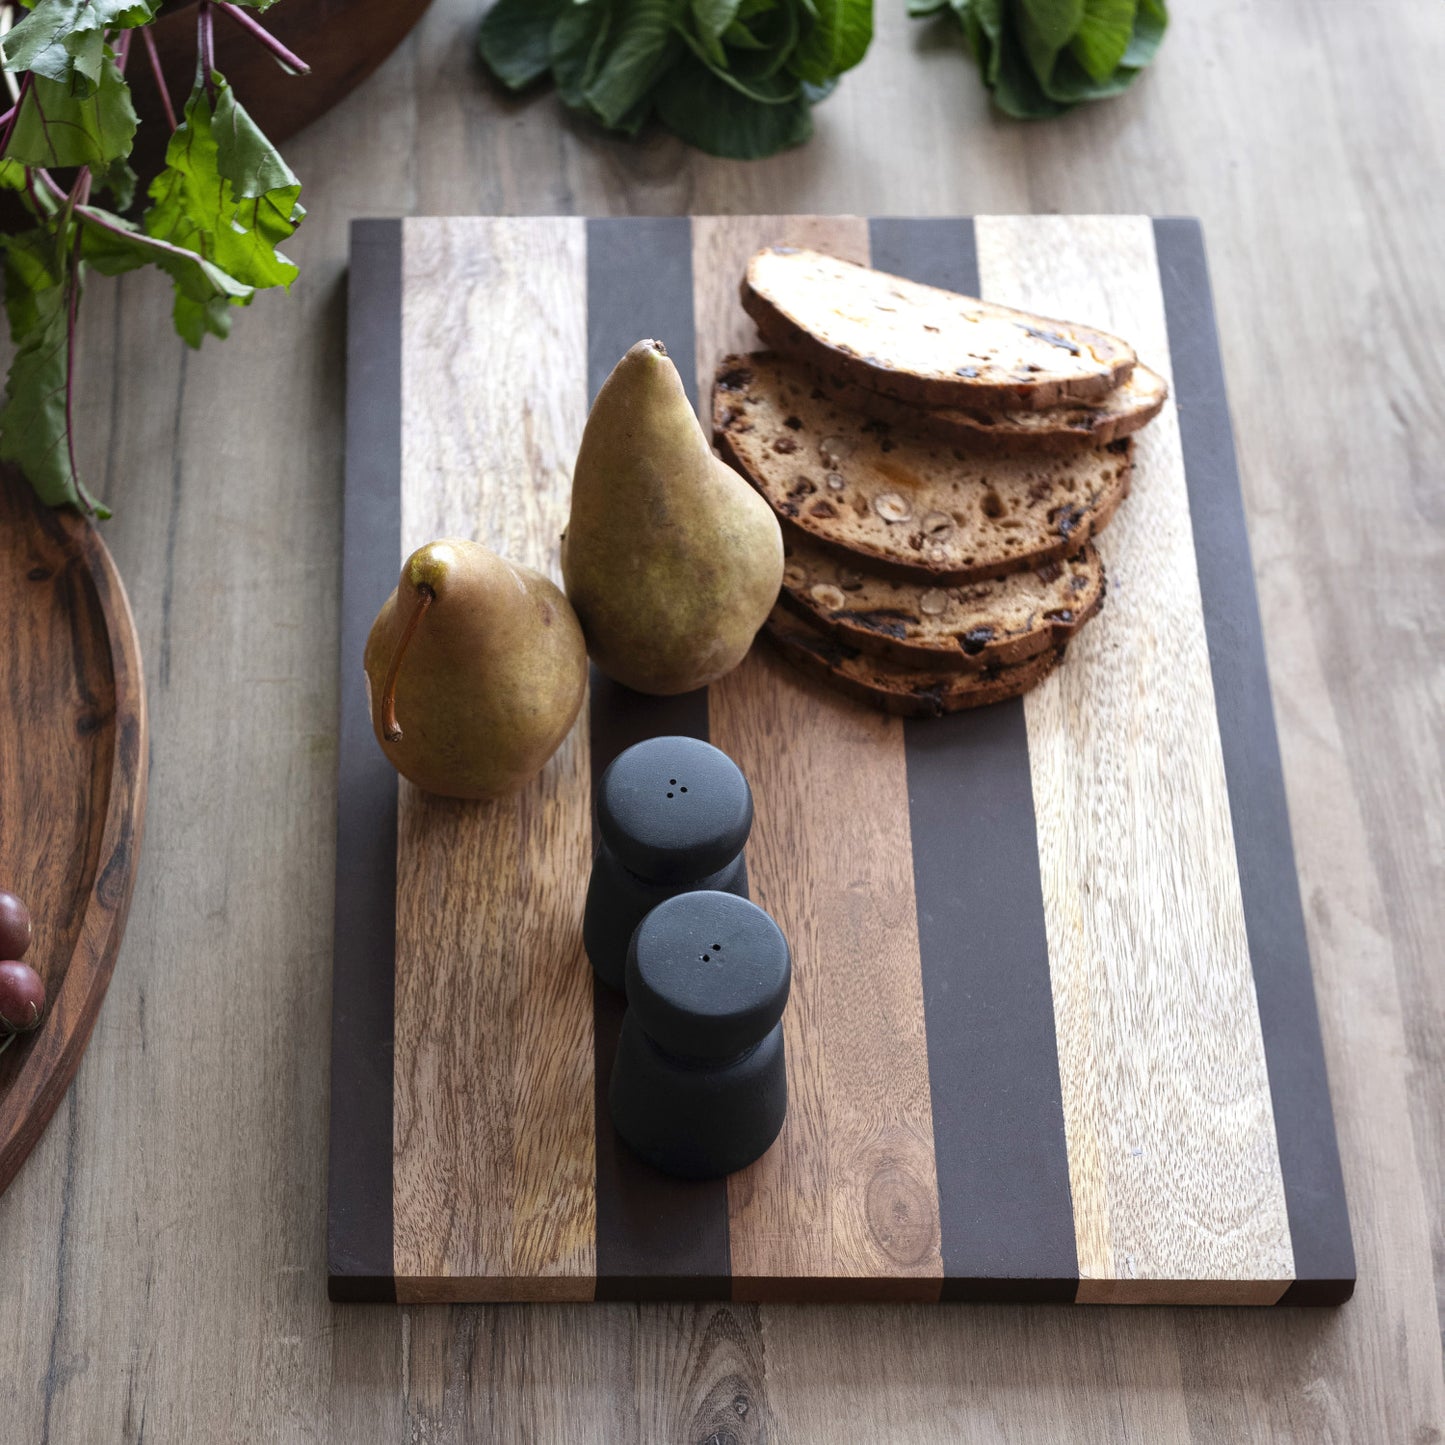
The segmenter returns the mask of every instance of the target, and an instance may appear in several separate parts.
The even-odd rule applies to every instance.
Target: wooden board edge
[[[394,1299],[392,1157],[397,778],[372,738],[361,659],[370,622],[393,584],[400,562],[401,343],[402,225],[400,219],[352,222],[348,284],[346,443],[339,653],[338,788],[327,1231],[330,1291],[332,1299]]]
[[[1153,219],[1196,557],[1257,1006],[1261,1026],[1296,1278],[1281,1303],[1337,1304],[1350,1297],[1357,1272],[1325,1062],[1245,512],[1202,225],[1195,217]]]

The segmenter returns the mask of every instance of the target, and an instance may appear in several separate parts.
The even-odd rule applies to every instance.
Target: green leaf
[[[4,237],[5,303],[11,339],[16,346],[22,345],[27,335],[43,322],[44,292],[62,285],[63,276],[58,266],[56,239],[48,227],[39,226]]]
[[[950,7],[950,0],[908,0],[908,12],[911,18],[924,18],[938,13]]]
[[[1081,101],[1107,98],[1126,90],[1157,50],[1168,22],[1165,0],[949,0],[984,80],[1000,110],[1019,118],[1035,119],[1059,115]],[[936,13],[936,0],[910,0],[917,13]],[[1073,16],[1079,20],[1074,34],[1064,35]]]
[[[77,208],[77,216],[82,222],[82,259],[101,274],[118,275],[150,264],[158,267],[176,283],[177,293],[196,303],[222,305],[248,303],[254,293],[254,288],[233,278],[197,253],[148,235],[123,218],[95,207]]]
[[[1085,0],[1083,20],[1069,43],[1069,49],[1093,81],[1101,83],[1109,78],[1121,62],[1132,37],[1138,0]]]
[[[197,254],[243,288],[289,287],[298,269],[275,248],[293,234],[304,213],[298,202],[300,183],[234,97],[224,78],[213,74],[214,106],[203,85],[197,84],[185,106],[184,117],[167,147],[166,166],[148,188],[152,203],[143,220],[146,234]],[[199,315],[193,306],[177,304],[176,326],[192,345],[198,345],[204,330],[224,335],[219,317],[224,304],[212,296],[196,296],[177,286],[188,302],[203,301]],[[250,289],[242,296],[229,298],[236,304],[248,304]]]
[[[136,173],[126,160],[118,158],[107,167],[99,169],[92,168],[93,186],[95,191],[109,193],[115,210],[122,211],[129,209],[134,199],[138,178]]]
[[[572,0],[498,0],[486,14],[479,31],[478,46],[482,59],[502,83],[512,90],[519,90],[543,76],[551,67],[551,34],[557,20]]]
[[[1062,49],[1076,33],[1084,17],[1085,0],[1019,0],[1020,28],[1025,34],[1032,32],[1039,44],[1052,52]]]
[[[813,132],[809,104],[801,93],[787,102],[768,104],[749,99],[690,56],[671,69],[658,84],[655,94],[658,116],[667,127],[686,142],[710,154],[732,159],[757,159],[805,142]]]
[[[560,98],[570,107],[580,108],[585,105],[584,94],[601,62],[610,27],[611,12],[609,5],[578,3],[574,0],[555,21],[551,38],[552,67]]]
[[[871,0],[817,0],[817,17],[797,47],[790,62],[792,73],[811,83],[819,84],[856,66],[864,58],[872,38],[873,26],[873,8]]]
[[[725,46],[749,50],[765,49],[765,43],[754,36],[742,19],[733,21],[723,33],[722,40]]]
[[[69,293],[65,268],[58,260],[55,239],[47,228],[38,228],[5,239],[5,273],[6,307],[16,348],[0,409],[0,459],[18,463],[43,502],[52,506],[75,505],[105,516],[110,514],[85,491],[71,463],[66,411],[66,382],[69,357],[68,311]]]
[[[1003,11],[997,37],[993,40],[989,79],[995,104],[1007,114],[1020,119],[1040,119],[1062,114],[1068,107],[1050,97],[1041,82],[1026,43],[1020,43],[1019,32],[1007,11]],[[979,3],[980,20],[985,7]]]
[[[34,9],[15,24],[3,39],[4,66],[12,72],[30,71],[39,76],[69,84],[81,76],[80,91],[88,96],[99,82],[106,29],[125,29],[150,22],[159,6],[159,0],[42,0]]]
[[[96,86],[82,96],[75,85],[35,74],[18,114],[6,154],[8,158],[32,166],[48,167],[93,166],[104,168],[112,161],[129,155],[137,123],[129,91],[107,48]]]
[[[1139,0],[1138,11],[1132,38],[1121,60],[1122,65],[1136,69],[1146,66],[1155,56],[1168,25],[1168,15],[1165,0]]]
[[[686,0],[633,0],[625,9],[621,24],[612,37],[607,58],[586,89],[584,99],[604,125],[612,126],[646,96],[675,55],[674,29]]]
[[[737,17],[740,0],[691,0],[690,8],[693,19],[701,36],[720,39]]]
[[[1045,96],[1067,108],[1082,102],[1109,98],[1124,92],[1138,72],[1118,66],[1102,81],[1094,80],[1070,51],[1066,50],[1058,57],[1047,84],[1042,87]]]

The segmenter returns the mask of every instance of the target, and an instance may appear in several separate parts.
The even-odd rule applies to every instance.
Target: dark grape
[[[19,897],[0,889],[0,959],[21,959],[31,943],[32,927],[29,911]]]
[[[13,1032],[26,1032],[38,1027],[44,1014],[46,999],[44,984],[35,970],[27,964],[16,961],[0,961],[0,1027]]]

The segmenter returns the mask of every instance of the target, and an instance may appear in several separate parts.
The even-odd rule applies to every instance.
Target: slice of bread
[[[887,579],[853,566],[789,525],[784,532],[786,560],[781,601],[802,618],[865,653],[887,658],[906,667],[971,671],[1016,663],[1067,642],[1102,606],[1107,585],[1102,561],[1091,542],[1075,557],[999,578],[945,587]]]
[[[1068,401],[1099,399],[1123,381],[1135,364],[1134,350],[1122,339],[1083,325],[1057,321],[910,281],[808,250],[775,245],[758,252],[749,261],[741,290],[742,304],[773,348],[840,372],[852,381],[914,405],[1041,408]]]
[[[1053,671],[1065,652],[1062,645],[1010,666],[991,666],[977,672],[945,672],[910,669],[861,652],[832,634],[825,633],[778,605],[763,628],[787,659],[853,698],[902,716],[935,717],[1017,697],[1033,688]]]
[[[1126,438],[1069,456],[982,456],[935,440],[912,437],[837,405],[796,366],[767,354],[724,358],[713,394],[714,437],[722,455],[764,495],[777,512],[825,546],[864,557],[871,568],[896,577],[950,584],[1001,576],[1072,556],[1108,522],[1130,484],[1132,439]]]
[[[1159,374],[1140,364],[1112,391],[1098,401],[1069,403],[1040,410],[915,407],[848,381],[836,368],[809,368],[835,403],[896,427],[958,443],[976,451],[1065,453],[1103,445],[1138,431],[1160,413],[1169,393],[1167,383]]]

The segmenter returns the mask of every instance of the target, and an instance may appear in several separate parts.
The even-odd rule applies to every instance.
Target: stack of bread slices
[[[1134,433],[1162,409],[1168,389],[1123,340],[1086,326],[1038,317],[800,249],[778,246],[758,252],[748,264],[741,297],[768,350],[724,358],[713,386],[713,426],[720,453],[772,504],[782,523],[787,556],[783,590],[766,628],[785,655],[854,696],[904,715],[937,715],[1021,695],[1053,671],[1073,635],[1101,610],[1105,594],[1104,566],[1092,541],[1129,493]]]

